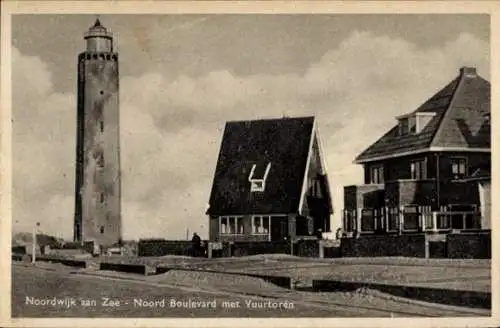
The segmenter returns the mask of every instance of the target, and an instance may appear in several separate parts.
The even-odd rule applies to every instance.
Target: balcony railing
[[[476,230],[481,229],[481,216],[479,212],[471,212],[473,211],[465,212],[456,211],[452,212],[432,212],[432,224],[430,221],[429,223],[432,227],[433,231],[439,232],[455,230]]]
[[[481,230],[481,216],[480,211],[452,211],[448,210],[432,211],[429,206],[413,206],[393,207],[388,207],[376,209],[359,208],[356,210],[344,210],[343,217],[343,226],[345,232],[351,232],[356,231],[363,234],[367,234],[379,232],[393,233],[416,232],[448,232],[454,230],[464,231],[471,230]]]

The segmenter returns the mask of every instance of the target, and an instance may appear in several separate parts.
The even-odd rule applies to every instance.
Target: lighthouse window
[[[100,229],[100,233],[103,234],[104,234],[104,226],[101,226]]]
[[[102,118],[100,121],[100,131],[103,132],[104,128],[104,124]]]
[[[102,96],[104,94],[103,90],[101,90],[100,93]]]
[[[97,166],[102,169],[104,166],[104,155],[101,149],[96,153],[95,157]]]

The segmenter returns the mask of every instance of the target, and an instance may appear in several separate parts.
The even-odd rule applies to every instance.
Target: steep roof
[[[356,158],[356,162],[361,163],[412,152],[424,151],[432,148],[444,150],[449,149],[481,148],[490,149],[490,124],[489,120],[490,108],[490,83],[477,75],[475,68],[460,68],[460,75],[439,91],[412,113],[435,113],[422,131],[415,133],[399,135],[397,124],[378,140],[364,151]]]
[[[215,172],[207,214],[214,215],[259,214],[279,214],[296,213],[298,210],[311,143],[311,138],[314,132],[314,117],[301,117],[299,118],[288,118],[230,122],[226,123]],[[265,186],[265,192],[251,192],[250,187],[249,176],[253,166],[255,165],[253,176],[257,178],[262,178],[269,163],[270,167]]]

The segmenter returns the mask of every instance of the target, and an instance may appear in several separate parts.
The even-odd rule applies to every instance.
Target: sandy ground
[[[286,276],[303,283],[310,284],[313,279],[364,282],[397,285],[407,285],[433,288],[485,292],[491,292],[491,260],[395,258],[348,258],[328,259],[300,258],[287,255],[272,254],[242,257],[211,259],[176,256],[134,258],[104,257],[100,261],[145,263],[173,268],[185,268],[199,270],[208,270],[224,272],[250,273],[267,275]]]
[[[12,305],[12,316],[17,317],[189,317],[341,317],[447,316],[481,316],[490,315],[490,311],[440,305],[415,301],[394,297],[370,290],[361,290],[345,293],[317,293],[294,291],[280,288],[256,278],[218,273],[175,271],[170,271],[164,274],[146,277],[138,275],[70,268],[46,263],[34,267],[28,264],[14,263],[12,269],[13,286]],[[138,298],[153,300],[167,299],[167,304],[171,299],[186,301],[192,300],[205,301],[215,300],[217,305],[216,309],[192,309],[177,307],[144,308],[135,306],[134,299]],[[26,303],[26,297],[43,298],[49,297],[70,298],[77,300],[98,300],[98,305],[88,307],[77,305],[67,308],[52,306],[38,306]],[[293,303],[293,309],[249,308],[245,302],[263,303],[269,301],[277,303]],[[121,306],[105,307],[99,303],[104,297],[121,301]],[[240,307],[228,308],[222,305],[239,303]]]

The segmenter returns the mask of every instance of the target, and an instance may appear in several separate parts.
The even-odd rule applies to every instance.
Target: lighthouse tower
[[[121,198],[119,124],[119,85],[118,54],[113,51],[113,36],[97,19],[92,27],[83,35],[86,42],[86,50],[78,55],[77,131],[74,237],[75,242],[94,241],[100,245],[109,246],[118,243],[121,239]]]

